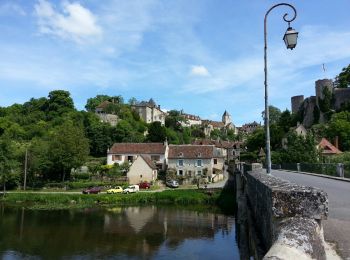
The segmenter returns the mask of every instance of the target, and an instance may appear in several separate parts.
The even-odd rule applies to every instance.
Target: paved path
[[[299,173],[273,170],[272,175],[301,185],[317,187],[327,192],[329,200],[329,216],[327,220],[323,221],[325,238],[328,242],[337,242],[337,250],[344,259],[350,259],[350,183],[341,181],[303,174]]]

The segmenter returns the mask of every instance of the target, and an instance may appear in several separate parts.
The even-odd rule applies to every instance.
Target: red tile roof
[[[169,159],[182,158],[188,158],[192,159],[196,158],[209,159],[214,157],[214,145],[169,145],[169,152],[168,157]]]
[[[115,143],[111,148],[108,153],[111,154],[164,154],[165,152],[165,148],[166,148],[163,143]]]
[[[320,150],[321,148],[322,150],[322,154],[327,155],[338,154],[342,153],[341,151],[329,142],[326,138],[322,138],[322,139],[318,146]]]
[[[241,144],[240,142],[226,141],[220,140],[216,140],[203,139],[199,140],[195,140],[192,144],[197,145],[214,145],[219,148],[229,149],[232,148],[238,148]]]

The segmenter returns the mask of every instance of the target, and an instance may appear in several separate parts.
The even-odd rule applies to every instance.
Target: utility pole
[[[25,159],[24,175],[24,179],[23,190],[26,190],[27,172],[28,156],[28,148],[26,148]]]

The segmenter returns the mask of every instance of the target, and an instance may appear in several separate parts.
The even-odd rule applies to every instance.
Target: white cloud
[[[192,66],[191,69],[190,74],[196,76],[208,76],[210,75],[206,67],[202,65],[198,65],[196,66]]]
[[[39,31],[44,34],[50,34],[58,36],[64,39],[68,39],[80,43],[96,40],[98,38],[102,35],[102,28],[98,25],[96,16],[89,10],[78,3],[74,3],[64,2],[62,5],[62,12],[56,11],[52,5],[45,0],[39,0],[35,7],[35,12],[38,18]]]
[[[14,3],[9,2],[5,2],[0,4],[0,15],[12,15],[14,13],[18,14],[22,16],[25,16],[26,14],[25,10],[20,6]]]

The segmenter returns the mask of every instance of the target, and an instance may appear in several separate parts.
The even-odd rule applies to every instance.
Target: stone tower
[[[304,96],[302,95],[297,95],[299,96],[295,96],[291,97],[291,105],[292,113],[296,113],[300,110],[299,109],[303,103],[304,101]]]
[[[225,111],[222,117],[222,121],[226,127],[228,125],[231,123],[232,123],[231,115],[225,110]]]
[[[321,80],[317,80],[315,83],[316,98],[316,102],[317,106],[319,106],[318,102],[319,98],[323,99],[323,92],[326,87],[328,89],[330,93],[333,93],[333,81],[330,79],[323,79]]]

